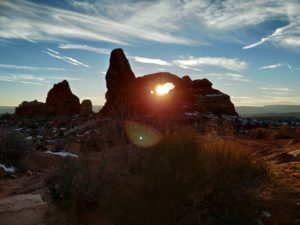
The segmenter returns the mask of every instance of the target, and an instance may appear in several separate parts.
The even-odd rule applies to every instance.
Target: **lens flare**
[[[162,134],[158,131],[151,127],[140,123],[131,121],[127,121],[125,124],[125,128],[127,135],[132,143],[138,146],[143,147],[149,147],[153,146],[157,144],[161,141],[162,137]]]
[[[169,91],[173,89],[175,87],[173,83],[168,83],[170,82],[163,84],[161,84],[156,86],[155,91],[156,94],[161,96],[169,93]]]

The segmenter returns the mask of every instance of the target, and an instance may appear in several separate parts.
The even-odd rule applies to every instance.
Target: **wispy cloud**
[[[276,43],[283,46],[288,47],[300,47],[300,17],[299,17],[289,24],[285,26],[277,28],[272,34],[262,38],[258,41],[252,44],[247,45],[242,48],[244,49],[248,49],[256,47],[266,42],[270,41],[276,44]]]
[[[25,70],[40,70],[57,71],[65,71],[65,69],[63,68],[47,67],[40,67],[32,66],[18,65],[4,64],[0,64],[0,68],[8,69]]]
[[[70,76],[41,76],[29,74],[10,74],[6,75],[0,75],[0,81],[15,82],[17,82],[25,84],[30,84],[44,86],[49,86],[50,83],[54,83],[52,82],[58,80],[60,81],[65,80],[70,80],[77,81],[82,80],[82,79]]]
[[[278,68],[283,66],[286,65],[282,63],[278,63],[276,64],[268,65],[260,67],[259,70],[272,69]]]
[[[87,68],[91,68],[89,66],[81,62],[76,59],[72,58],[73,57],[64,56],[59,53],[58,52],[51,49],[47,49],[47,51],[42,51],[45,53],[54,58],[62,60],[70,64],[77,66],[83,66]]]
[[[37,44],[37,42],[29,38],[24,35],[19,33],[20,32],[13,31],[15,34],[19,36],[23,39],[27,41],[32,43]]]
[[[205,76],[215,78],[221,80],[226,80],[242,82],[255,82],[246,78],[245,77],[244,75],[236,73],[230,73],[226,72],[228,73],[209,73],[205,74]]]
[[[110,50],[105,48],[98,48],[87,45],[75,44],[60,44],[58,47],[58,48],[63,49],[75,49],[88,51],[100,54],[106,54],[104,55],[110,54]]]
[[[18,75],[8,76],[0,75],[0,81],[13,82],[27,84],[29,84],[41,86],[47,86],[49,85],[41,82],[39,82],[45,80],[43,79],[35,78],[35,77],[31,75],[27,75],[25,74],[23,75]]]
[[[299,105],[300,99],[300,97],[294,96],[293,97],[289,96],[262,96],[258,97],[254,96],[231,96],[231,99],[235,105],[240,106],[255,106],[274,105],[279,105],[283,104],[290,105]]]
[[[171,66],[171,63],[168,62],[160,59],[154,58],[148,58],[136,56],[133,56],[135,57],[131,57],[137,62],[149,64],[154,64],[164,66]]]
[[[91,8],[99,7],[99,10],[93,10],[93,14],[85,12],[80,6],[74,10],[61,9],[48,6],[38,3],[21,0],[13,0],[11,1],[0,1],[0,10],[1,16],[0,21],[2,25],[0,29],[0,37],[7,38],[21,38],[12,30],[18,30],[19,33],[34,41],[41,40],[51,41],[56,40],[71,39],[75,38],[96,41],[103,41],[121,45],[130,45],[133,40],[141,40],[165,43],[181,44],[185,44],[189,45],[195,42],[191,38],[185,37],[179,28],[182,25],[176,24],[180,19],[179,15],[174,14],[174,10],[179,13],[181,8],[176,9],[171,1],[159,1],[153,4],[153,2],[134,2],[126,4],[126,9],[121,7],[125,5],[117,1],[107,1],[107,5],[102,2],[95,2]],[[74,8],[73,1],[67,1],[68,9]],[[156,16],[153,16],[153,11],[156,11]],[[111,16],[112,12],[116,15]],[[120,14],[122,18],[116,14]]]
[[[285,92],[293,92],[294,90],[289,89],[291,88],[281,87],[260,87],[261,90],[266,91]]]
[[[245,61],[238,59],[234,58],[218,57],[199,57],[197,58],[192,57],[185,59],[173,60],[173,63],[183,68],[186,67],[195,67],[200,66],[198,67],[205,66],[215,66],[224,68],[229,70],[233,70],[237,71],[242,70],[247,68],[247,64]]]

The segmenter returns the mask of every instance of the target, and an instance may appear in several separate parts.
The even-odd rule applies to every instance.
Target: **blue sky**
[[[20,0],[0,0],[0,105],[15,106],[25,100],[34,100],[45,101],[48,90],[56,83],[64,79],[68,80],[74,93],[82,100],[88,98],[95,104],[103,104],[105,100],[105,73],[108,67],[110,51],[115,48],[123,48],[136,75],[139,76],[160,71],[168,71],[181,76],[190,75],[192,79],[207,78],[213,82],[214,87],[230,95],[233,102],[237,105],[300,104],[300,1],[263,0],[251,1],[234,0],[222,1],[188,0],[150,0],[146,1],[132,0],[88,0],[84,1],[58,0],[47,1],[37,0],[30,1]]]

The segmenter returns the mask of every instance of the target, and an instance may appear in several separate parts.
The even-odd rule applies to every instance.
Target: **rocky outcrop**
[[[18,195],[11,197],[0,199],[0,225],[38,225],[45,224],[44,215],[47,209],[47,205],[42,199],[40,195],[22,194],[23,195]]]
[[[49,113],[68,114],[79,114],[80,112],[80,102],[78,97],[72,93],[68,83],[66,80],[63,81],[57,84],[54,84],[53,88],[49,91],[47,96],[46,103],[47,110]]]
[[[101,111],[105,114],[109,114],[114,113],[120,114],[128,104],[126,97],[128,89],[129,89],[131,84],[135,81],[135,76],[125,55],[122,49],[116,49],[111,52],[110,63],[108,70],[105,77],[107,90],[105,97],[106,97],[106,103]]]
[[[180,77],[174,74],[164,72],[151,74],[136,78],[133,73],[126,57],[121,49],[112,50],[110,61],[110,65],[106,75],[107,88],[106,99],[107,100],[104,106],[100,111],[100,114],[105,115],[121,114],[146,116],[151,115],[163,115],[167,117],[202,114],[227,115],[235,116],[237,114],[229,96],[213,88],[211,82],[206,79],[191,80],[189,76]],[[174,87],[168,94],[160,96],[153,94],[157,86],[166,83],[172,83]]]
[[[80,113],[84,115],[88,115],[93,113],[92,107],[92,103],[91,100],[87,99],[86,99],[82,101],[80,107]]]
[[[38,115],[46,113],[46,107],[45,103],[39,102],[36,100],[28,102],[26,101],[22,102],[18,107],[16,107],[15,113],[18,115],[28,115],[26,116],[34,115]]]
[[[41,115],[49,113],[60,114],[80,114],[80,102],[78,97],[72,93],[72,92],[67,81],[65,80],[57,84],[54,84],[53,88],[49,91],[47,96],[46,103],[38,102],[37,100],[29,102],[25,101],[21,103],[18,107],[16,107],[15,113],[18,115]]]

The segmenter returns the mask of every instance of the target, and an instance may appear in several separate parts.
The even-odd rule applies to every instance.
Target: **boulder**
[[[66,114],[79,114],[80,112],[80,102],[78,97],[72,93],[71,88],[70,90],[69,83],[65,80],[57,84],[54,84],[53,88],[49,91],[47,96],[46,103],[47,110],[49,113]]]
[[[15,110],[15,114],[20,115],[28,115],[26,116],[34,115],[38,115],[43,114],[46,112],[46,108],[45,103],[39,102],[36,100],[28,102],[26,101],[22,102]]]
[[[93,112],[92,108],[92,104],[91,100],[87,99],[86,99],[82,101],[80,107],[80,113],[85,115],[92,114]]]
[[[31,194],[21,194],[23,195],[18,195],[2,199],[0,199],[0,225],[38,225],[45,224],[44,216],[46,212],[47,208],[47,204],[43,200],[39,194],[35,195]]]
[[[154,116],[162,115],[169,118],[187,115],[204,114],[225,115],[236,116],[237,114],[229,96],[213,88],[213,84],[207,79],[201,79],[193,80],[188,76],[181,77],[167,72],[162,72],[136,77],[132,71],[124,52],[120,49],[116,49],[111,52],[110,65],[106,75],[107,88],[106,97],[106,103],[99,113],[105,116],[114,115],[125,115]],[[155,92],[156,86],[171,83],[175,86],[168,94],[159,96]]]

